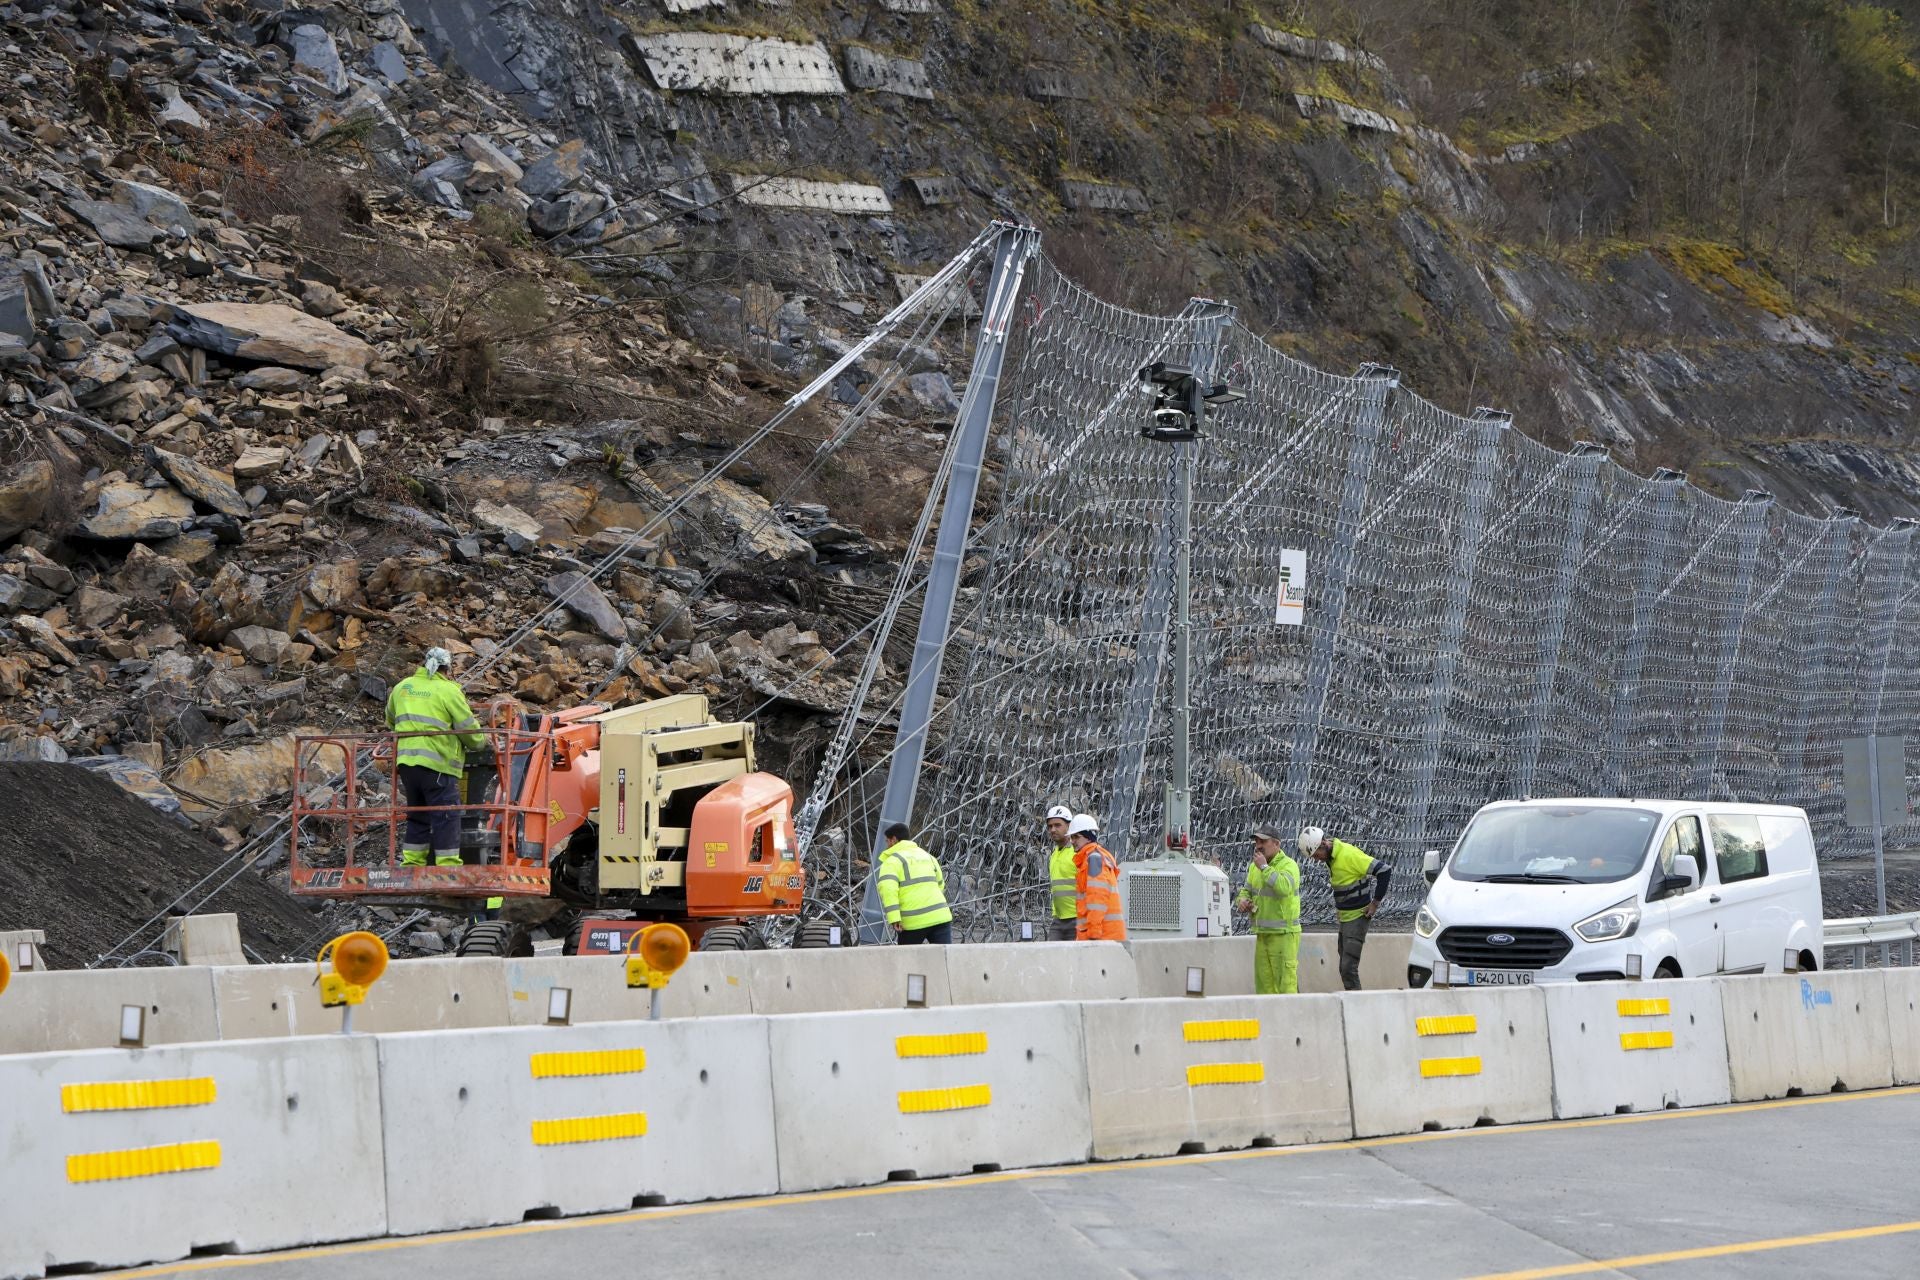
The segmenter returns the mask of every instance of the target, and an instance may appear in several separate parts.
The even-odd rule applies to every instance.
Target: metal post
[[[1822,696],[1828,681],[1828,653],[1835,624],[1834,602],[1847,567],[1852,534],[1859,523],[1859,514],[1843,507],[1833,512],[1822,535],[1830,540],[1825,571],[1812,614],[1811,642],[1803,653],[1798,696],[1794,699],[1793,724],[1783,748],[1782,775],[1796,779],[1796,794],[1800,803],[1809,804],[1815,793],[1805,761],[1815,701]]]
[[[1370,484],[1375,450],[1398,382],[1398,372],[1386,366],[1363,365],[1355,376],[1365,383],[1356,393],[1364,399],[1354,427],[1340,504],[1332,534],[1320,599],[1320,623],[1314,630],[1307,664],[1301,710],[1293,734],[1283,795],[1282,828],[1298,829],[1303,823],[1312,773],[1359,531]]]
[[[1615,794],[1626,795],[1628,746],[1660,585],[1665,574],[1666,556],[1670,549],[1673,522],[1679,510],[1678,496],[1688,477],[1681,471],[1661,467],[1649,480],[1657,486],[1650,547],[1641,562],[1636,582],[1630,633],[1612,707],[1608,774]]]
[[[1514,788],[1515,795],[1530,796],[1534,786],[1547,717],[1551,708],[1559,657],[1570,603],[1572,586],[1583,546],[1601,462],[1607,457],[1605,448],[1593,442],[1576,443],[1568,463],[1577,470],[1573,509],[1568,520],[1538,652],[1537,672],[1522,734]]]
[[[1008,226],[999,235],[977,340],[974,360],[959,414],[954,460],[948,482],[914,650],[881,807],[881,826],[910,820],[944,651],[989,437],[1008,336],[1027,265],[1039,248],[1039,233],[1031,227]],[[881,941],[885,927],[873,872],[867,878],[859,940]],[[875,864],[884,839],[875,844]]]
[[[1905,517],[1896,520],[1887,536],[1899,538],[1896,566],[1889,576],[1881,617],[1875,628],[1878,650],[1878,671],[1868,729],[1868,764],[1873,812],[1874,850],[1877,915],[1887,915],[1883,834],[1881,819],[1877,743],[1887,674],[1906,576],[1906,567],[1917,522]],[[1887,962],[1887,951],[1883,946],[1882,964]]]
[[[1407,828],[1416,841],[1416,852],[1428,847],[1427,824],[1439,756],[1458,667],[1472,585],[1477,566],[1495,465],[1499,456],[1502,437],[1511,425],[1511,413],[1485,407],[1475,410],[1477,429],[1465,507],[1456,530],[1448,591],[1428,697],[1426,718],[1420,753],[1414,764],[1413,790]]]
[[[1123,736],[1118,750],[1102,843],[1121,861],[1128,859],[1139,785],[1154,718],[1154,705],[1165,657],[1172,591],[1173,521],[1164,521],[1148,576],[1142,614],[1141,637],[1119,725]],[[1167,508],[1177,505],[1177,479],[1168,476]]]
[[[1719,749],[1754,579],[1758,553],[1772,496],[1761,490],[1748,490],[1740,501],[1747,509],[1741,535],[1736,582],[1729,617],[1724,627],[1720,658],[1707,716],[1700,733],[1706,749],[1698,758],[1691,788],[1694,799],[1711,799],[1713,775],[1718,763]]]
[[[653,987],[650,992],[650,1005],[649,1020],[656,1021],[660,1020],[662,993],[663,989],[659,987]]]
[[[343,1016],[340,1034],[347,1035],[353,1034],[353,1023],[354,1005],[350,1004],[343,1005]]]

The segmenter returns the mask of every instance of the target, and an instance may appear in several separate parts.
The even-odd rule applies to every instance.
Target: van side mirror
[[[1664,898],[1690,892],[1698,887],[1700,882],[1697,867],[1691,859],[1676,859],[1674,873],[1662,877],[1657,897]]]
[[[1423,877],[1430,886],[1436,881],[1440,872],[1442,855],[1440,850],[1427,850],[1423,855],[1422,862],[1422,869]]]

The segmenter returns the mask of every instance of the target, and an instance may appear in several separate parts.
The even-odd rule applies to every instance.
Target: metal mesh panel
[[[1901,625],[1920,590],[1913,528],[1791,515],[1759,493],[1734,503],[1707,495],[1676,476],[1636,477],[1592,447],[1562,454],[1494,416],[1459,417],[1380,377],[1324,374],[1233,326],[1212,365],[1248,397],[1212,412],[1194,465],[1194,850],[1240,875],[1252,824],[1320,824],[1397,866],[1390,909],[1407,912],[1420,897],[1419,850],[1448,844],[1483,802],[1518,795],[1634,795],[1785,802],[1808,807],[1823,854],[1858,853],[1859,835],[1841,824],[1840,741],[1860,732],[1907,732],[1920,714],[1920,629]],[[1043,262],[1032,271],[999,402],[1000,495],[975,552],[944,661],[943,693],[914,820],[960,881],[956,904],[967,937],[1014,936],[1015,922],[1045,914],[1039,814],[1058,802],[1100,816],[1106,846],[1131,859],[1158,851],[1166,774],[1173,449],[1138,437],[1149,404],[1135,377],[1154,358],[1210,365],[1206,325],[1196,313],[1151,318],[1100,302]],[[1304,626],[1275,625],[1282,549],[1305,549],[1309,588]],[[1307,920],[1333,918],[1324,872],[1308,867],[1302,885]]]

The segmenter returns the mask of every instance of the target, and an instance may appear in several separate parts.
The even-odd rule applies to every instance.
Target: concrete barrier
[[[4,955],[16,974],[43,969],[47,966],[43,951],[46,940],[44,931],[35,929],[0,930],[0,954]]]
[[[553,957],[504,960],[508,1018],[511,1025],[545,1025],[548,1020],[550,991],[557,986],[570,990],[571,1021],[576,1024],[646,1019],[650,1005],[650,992],[626,987],[624,957],[608,956]],[[751,1012],[751,973],[757,952],[710,952],[693,954],[662,992],[662,1018],[743,1015]]]
[[[0,1054],[40,1053],[116,1047],[119,1043],[122,1005],[140,1005],[145,1011],[145,1041],[148,1046],[216,1040],[220,1038],[210,969],[169,967],[89,970],[49,970],[17,974],[0,1000]]]
[[[1904,1085],[1920,1083],[1920,969],[1905,967],[1884,969],[1894,1084]]]
[[[1407,988],[1406,968],[1411,946],[1411,935],[1404,933],[1370,932],[1362,952],[1361,983],[1364,990],[1403,990]],[[1299,990],[1303,993],[1339,992],[1344,990],[1338,969],[1338,933],[1309,931],[1303,934],[1300,957]]]
[[[355,1012],[355,1030],[368,1033],[503,1026],[509,1023],[504,961],[493,958],[394,960]],[[337,1033],[341,1027],[342,1011],[321,1006],[313,964],[211,968],[221,1038],[245,1039]]]
[[[749,953],[750,964],[746,972],[754,1013],[768,1015],[854,1010],[905,1009],[910,975],[923,975],[927,1006],[952,1004],[945,948],[934,946],[874,946],[839,949],[779,950]]]
[[[1730,1065],[1732,1099],[1742,1101],[1888,1086],[1894,1079],[1886,981],[1880,971],[1821,972],[1719,979]]]
[[[143,1050],[24,1055],[0,1060],[5,1158],[0,1158],[0,1277],[40,1276],[50,1267],[83,1269],[177,1259],[195,1250],[252,1252],[383,1234],[386,1228],[376,1050],[369,1038],[339,1038],[298,1042],[211,1043]]]
[[[1552,1085],[1545,997],[1538,986],[1500,990],[1435,990],[1351,993],[1342,997],[1354,1127],[1357,1137],[1549,1119],[1552,1114]]]
[[[1041,942],[1017,945],[998,944],[960,945],[945,947],[951,999],[954,1004],[972,1004],[1123,999],[1139,995],[1135,964],[1122,944],[1111,942]]]
[[[170,917],[161,943],[162,949],[170,953],[183,965],[246,965],[250,963],[244,949],[237,915],[232,912],[202,916]]]
[[[768,1194],[778,1189],[766,1019],[725,1017],[558,1028],[501,1028],[468,1032],[398,1034],[378,1038],[389,1231],[411,1234],[650,1205]]]
[[[1131,940],[1125,944],[1135,962],[1137,991],[1141,998],[1187,997],[1187,978],[1189,967],[1203,967],[1206,996],[1240,996],[1253,994],[1253,973],[1254,941],[1250,935],[1215,939]]]
[[[769,1019],[775,1125],[783,1193],[997,1169],[1084,1162],[1091,1152],[1087,1070],[1079,1005],[1057,1003],[967,1006],[904,1012],[845,1013]]]
[[[1542,987],[1547,1007],[1555,1118],[1565,1118],[1725,1104],[1731,1098],[1726,1035],[1719,987],[1709,980],[1555,984]]]
[[[1320,995],[1092,1002],[1081,1005],[1088,1062],[1094,1159],[1117,1159],[1171,1154],[1182,1151],[1321,1142],[1350,1138],[1352,1131],[1340,998]]]

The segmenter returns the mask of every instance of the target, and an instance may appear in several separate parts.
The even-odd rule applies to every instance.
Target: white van
[[[1411,988],[1429,984],[1436,961],[1446,960],[1450,985],[1525,985],[1537,982],[1764,973],[1817,969],[1822,957],[1822,902],[1811,829],[1803,809],[1784,806],[1614,799],[1533,799],[1491,803],[1474,815],[1442,871],[1437,850],[1425,855],[1430,895],[1416,915],[1408,974]]]

